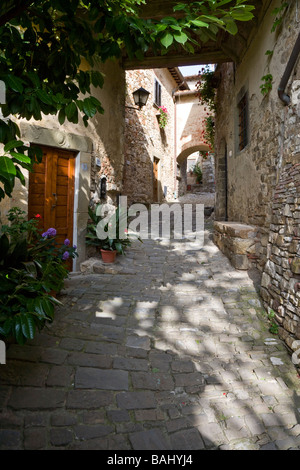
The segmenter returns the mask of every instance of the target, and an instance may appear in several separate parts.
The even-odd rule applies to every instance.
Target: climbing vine
[[[267,95],[272,89],[273,85],[273,75],[269,73],[261,78],[262,82],[263,82],[261,86],[260,85],[261,92],[263,95]]]
[[[215,127],[214,116],[210,115],[211,116],[207,116],[204,120],[205,129],[204,132],[204,137],[208,145],[210,150],[213,151],[214,147]]]
[[[216,103],[216,80],[214,71],[209,66],[205,66],[199,73],[199,77],[198,81],[196,85],[200,102],[204,107],[205,112],[207,106],[209,111],[206,116],[203,120],[203,133],[202,135],[210,150],[214,150],[214,138],[215,134],[214,117],[217,108]]]
[[[204,67],[199,73],[198,80],[196,86],[198,93],[199,99],[202,105],[207,105],[211,112],[216,112],[216,104],[215,100],[216,94],[216,83],[215,74],[213,70],[208,66]]]
[[[267,50],[265,54],[268,57],[266,69],[267,69],[267,73],[261,78],[262,84],[260,88],[262,95],[267,95],[272,90],[273,86],[273,76],[270,72],[270,64],[272,56],[273,56],[274,50]],[[279,7],[274,9],[272,13],[275,17],[271,30],[272,33],[276,31],[282,23],[286,12],[289,5],[287,2],[283,2]]]

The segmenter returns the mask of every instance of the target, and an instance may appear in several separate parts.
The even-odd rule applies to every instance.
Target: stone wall
[[[293,349],[294,340],[300,339],[300,229],[300,140],[299,136],[300,114],[300,99],[299,95],[300,85],[300,68],[298,63],[291,78],[288,91],[291,101],[290,105],[285,108],[283,124],[283,130],[279,164],[277,169],[278,181],[275,187],[272,204],[272,216],[267,247],[267,261],[263,272],[261,293],[267,309],[275,313],[275,317],[280,326],[279,331],[280,336],[285,340],[289,348]]]
[[[204,192],[214,193],[215,191],[215,167],[214,156],[213,154],[209,154],[206,158],[203,159],[202,164],[202,174],[203,174],[201,191]]]
[[[299,135],[300,117],[300,68],[298,60],[290,78],[286,91],[291,99],[290,106],[285,106],[279,98],[277,90],[299,32],[296,2],[290,2],[283,20],[282,27],[272,34],[271,29],[274,19],[271,12],[279,3],[273,1],[247,51],[239,64],[223,64],[219,69],[220,85],[218,91],[218,113],[216,123],[216,174],[217,196],[216,219],[223,220],[227,216],[228,220],[248,224],[256,228],[257,232],[252,258],[261,273],[261,294],[264,306],[270,314],[274,314],[279,326],[279,333],[292,351],[294,341],[300,339],[300,279],[299,270],[300,250],[299,246],[300,236],[300,139]],[[238,125],[237,108],[238,98],[247,91],[249,108],[248,143],[242,151],[238,150],[237,141]],[[261,92],[262,76],[267,73],[273,74],[272,90],[264,96]],[[266,50],[272,50],[273,54],[266,57]],[[227,189],[227,215],[226,213],[226,188]]]
[[[272,13],[278,2],[273,1],[258,29],[249,42],[248,50],[239,63],[224,64],[217,70],[221,82],[217,94],[216,136],[215,140],[216,154],[216,184],[217,188],[216,219],[242,222],[259,228],[259,238],[261,242],[257,244],[257,265],[262,273],[267,257],[267,243],[271,220],[271,208],[273,192],[277,182],[285,133],[289,132],[288,124],[285,119],[285,108],[278,96],[277,89],[298,34],[299,29],[296,19],[295,2],[291,2],[284,18],[282,28],[271,34],[271,30],[274,20]],[[243,93],[248,93],[248,143],[242,151],[238,149],[238,102]],[[264,96],[261,92],[262,77],[268,73],[273,74],[272,90]],[[274,51],[272,55],[266,56],[266,50]]]
[[[175,182],[174,127],[174,104],[171,92],[177,87],[176,83],[167,69],[160,70],[135,70],[126,72],[126,84],[127,88],[126,99],[124,164],[123,185],[122,194],[127,196],[129,204],[134,202],[147,203],[152,203],[154,199],[153,190],[153,161],[156,157],[159,161],[158,167],[159,189],[159,202],[173,198]],[[168,123],[164,129],[160,129],[158,120],[159,112],[158,107],[154,103],[154,84],[156,78],[161,85],[162,97],[162,105],[168,109]],[[147,105],[140,111],[130,107],[134,107],[132,92],[141,87],[150,92]]]
[[[249,44],[248,50],[240,62],[235,64],[223,64],[218,70],[220,85],[217,92],[216,145],[216,184],[217,188],[216,219],[236,221],[259,227],[259,242],[256,247],[257,265],[262,273],[267,257],[267,243],[271,220],[271,208],[273,193],[278,177],[283,143],[288,129],[285,117],[285,107],[278,97],[277,89],[298,34],[296,19],[295,4],[291,2],[284,19],[282,28],[275,33],[271,33],[274,17],[272,13],[277,1],[272,1],[262,22]],[[238,149],[238,100],[245,91],[248,97],[248,143],[242,151]],[[261,94],[262,77],[268,72],[273,76],[272,90],[266,95]],[[266,56],[266,50],[274,51],[270,57]]]
[[[271,207],[271,221],[267,247],[267,259],[264,269],[261,284],[261,293],[265,306],[269,313],[275,313],[275,318],[279,326],[279,335],[286,343],[291,352],[298,348],[296,343],[300,338],[300,139],[299,135],[300,117],[300,65],[298,61],[291,77],[286,91],[290,97],[290,105],[284,108],[282,115],[281,133],[277,171],[277,182],[274,188]]]
[[[190,148],[191,149],[196,146],[199,147],[195,150],[200,150],[200,145],[202,150],[207,150],[210,148],[206,144],[203,136],[204,130],[203,122],[207,114],[206,108],[200,103],[198,95],[190,92],[192,91],[182,91],[176,93],[176,139],[177,155]],[[193,153],[191,150],[188,155]]]
[[[268,246],[268,258],[261,281],[261,295],[269,312],[273,311],[276,315],[276,319],[280,326],[279,332],[288,345],[292,349],[293,340],[300,339],[300,232],[300,162],[286,164],[281,174],[280,180],[276,187],[273,203],[272,223],[270,227]]]

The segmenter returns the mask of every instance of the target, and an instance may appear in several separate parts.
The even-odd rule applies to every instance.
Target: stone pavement
[[[282,342],[269,332],[267,318],[261,307],[254,283],[247,273],[235,270],[211,241],[211,234],[207,232],[204,248],[197,251],[192,243],[148,240],[131,248],[122,262],[128,268],[121,270],[119,264],[104,271],[98,261],[98,270],[71,275],[60,298],[63,304],[57,311],[55,321],[32,341],[24,346],[11,345],[7,352],[7,364],[0,367],[0,449],[185,450],[239,450],[275,450],[300,449],[300,381],[295,368]]]

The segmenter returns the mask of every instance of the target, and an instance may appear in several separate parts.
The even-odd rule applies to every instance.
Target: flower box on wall
[[[162,106],[160,106],[159,109],[159,113],[157,114],[156,115],[158,122],[160,128],[163,129],[165,128],[168,122],[168,112],[166,107]]]

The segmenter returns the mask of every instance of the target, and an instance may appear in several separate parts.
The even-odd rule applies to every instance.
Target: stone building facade
[[[272,1],[258,30],[250,37],[246,53],[238,62],[220,65],[215,73],[219,79],[217,94],[216,142],[216,179],[217,195],[215,212],[217,221],[215,239],[217,243],[233,250],[236,245],[232,238],[241,239],[238,233],[231,237],[228,227],[240,224],[242,232],[247,226],[251,235],[248,246],[243,252],[243,261],[248,260],[244,268],[249,268],[253,262],[261,274],[261,293],[264,305],[270,313],[274,313],[279,326],[279,332],[291,349],[294,340],[300,339],[299,261],[300,257],[299,240],[299,203],[300,192],[299,179],[300,147],[299,133],[300,115],[300,69],[298,53],[287,84],[286,93],[291,97],[288,106],[279,98],[278,89],[300,32],[300,20],[297,2],[289,2],[286,8],[281,11],[282,21],[280,26],[274,29],[274,8],[280,6],[280,2]]]
[[[41,121],[18,120],[21,132],[21,139],[28,145],[36,144],[42,147],[46,159],[58,158],[58,154],[71,160],[74,173],[64,180],[71,182],[72,190],[70,195],[68,187],[58,189],[64,193],[61,198],[68,201],[66,207],[68,214],[68,237],[78,248],[79,257],[74,260],[73,269],[78,271],[81,263],[87,256],[85,238],[89,206],[101,202],[115,205],[120,195],[128,196],[128,204],[135,202],[146,203],[172,201],[178,196],[180,187],[185,181],[181,166],[177,163],[178,149],[176,130],[176,103],[175,92],[189,88],[177,68],[165,69],[124,71],[118,61],[109,61],[100,67],[105,77],[103,89],[93,90],[94,95],[101,101],[105,114],[97,114],[90,122],[87,129],[80,120],[76,125],[66,121],[62,127],[55,116],[43,116]],[[55,199],[60,197],[52,183],[54,175],[44,173],[42,193],[35,197],[35,183],[31,183],[31,174],[25,172],[25,187],[17,180],[13,196],[1,202],[1,222],[6,223],[6,214],[11,207],[18,206],[30,215],[35,214],[36,200],[42,201],[37,211],[44,217],[46,212],[51,215],[51,224],[53,228],[58,221],[53,214],[59,212],[61,221],[64,217],[63,209]],[[150,91],[150,97],[146,106],[140,111],[133,108],[132,92],[141,86]],[[168,109],[168,121],[165,128],[159,128],[158,116],[160,104]],[[154,191],[154,162],[156,166],[156,188]],[[160,102],[156,102],[158,90],[160,94]],[[44,218],[45,224],[49,222]]]
[[[126,195],[129,203],[145,203],[160,202],[173,199],[176,186],[176,161],[174,136],[175,108],[173,93],[179,87],[168,69],[138,70],[126,71],[125,135],[124,156],[124,168],[122,194]],[[147,104],[140,110],[135,109],[132,93],[141,87],[150,93]],[[159,122],[159,106],[167,108],[167,125],[161,129]]]
[[[124,156],[124,169],[122,194],[127,196],[129,203],[136,202],[148,203],[170,201],[175,200],[187,191],[187,157],[196,152],[210,150],[203,137],[203,121],[206,114],[205,108],[200,102],[194,86],[187,77],[183,77],[178,68],[174,68],[126,71],[125,139]],[[140,110],[134,109],[132,93],[141,86],[150,93],[147,105]],[[159,105],[166,107],[168,114],[168,121],[166,127],[162,129],[159,125]],[[160,89],[161,99],[157,101],[157,89]],[[155,177],[158,181],[155,187]]]
[[[74,163],[74,173],[71,178],[73,189],[69,198],[72,214],[72,220],[68,221],[71,242],[77,245],[79,257],[74,260],[73,269],[79,271],[80,263],[86,259],[86,250],[85,237],[88,218],[88,208],[91,201],[100,201],[100,184],[102,176],[107,178],[106,193],[106,201],[114,203],[119,192],[121,192],[124,161],[124,114],[125,92],[125,72],[117,61],[108,61],[99,68],[105,77],[104,85],[102,89],[93,90],[94,95],[100,100],[105,111],[103,115],[98,114],[90,121],[87,129],[81,121],[76,125],[66,121],[62,127],[55,116],[43,116],[41,121],[23,119],[17,121],[21,131],[21,138],[27,145],[36,144],[40,146],[47,152],[70,152]],[[17,206],[28,213],[30,198],[30,175],[24,169],[24,174],[26,182],[25,187],[17,180],[12,198],[6,198],[0,203],[1,223],[6,223],[6,214],[10,208]],[[56,190],[52,190],[47,196],[44,191],[39,197],[43,198],[45,207],[55,205]],[[46,178],[51,179],[54,175],[49,174]]]
[[[176,144],[177,164],[179,168],[181,178],[180,178],[178,190],[178,196],[185,194],[187,190],[188,182],[190,187],[191,180],[187,170],[187,158],[193,154],[197,154],[197,161],[204,171],[203,176],[203,183],[201,190],[206,190],[207,186],[211,187],[211,174],[206,161],[204,161],[199,152],[209,152],[209,146],[205,140],[204,135],[204,129],[205,125],[204,120],[208,113],[205,106],[201,104],[196,86],[198,76],[187,76],[185,78],[188,85],[188,90],[179,90],[175,93],[176,105]]]

